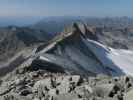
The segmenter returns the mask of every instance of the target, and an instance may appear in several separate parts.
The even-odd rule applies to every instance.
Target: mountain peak
[[[66,40],[70,42],[76,42],[80,41],[81,37],[88,38],[92,40],[96,40],[97,42],[98,38],[96,34],[95,35],[95,30],[93,28],[89,27],[86,27],[88,26],[82,23],[76,22],[75,23],[74,22],[70,28],[69,26],[69,32],[63,32],[54,37],[53,39],[42,45],[38,47],[36,52],[38,52],[45,48],[51,44],[54,43],[58,43],[62,41],[66,41]]]
[[[73,23],[73,27],[74,29],[73,33],[79,34],[77,33],[79,33],[83,36],[92,40],[96,40],[97,42],[98,38],[95,32],[94,28],[90,27],[87,27],[87,25],[83,23]]]

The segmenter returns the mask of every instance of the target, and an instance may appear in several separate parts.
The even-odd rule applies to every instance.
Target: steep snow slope
[[[111,48],[107,48],[107,47],[95,41],[91,40],[88,39],[88,42],[86,44],[95,55],[103,65],[107,68],[111,69],[112,75],[121,75],[122,73],[125,74],[133,75],[133,59],[132,61],[133,57],[133,53],[132,51],[124,50],[119,50]]]

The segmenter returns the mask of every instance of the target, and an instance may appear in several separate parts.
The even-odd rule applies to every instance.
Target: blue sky
[[[126,16],[133,17],[133,0],[0,0],[0,16],[96,16],[100,17],[109,16]]]

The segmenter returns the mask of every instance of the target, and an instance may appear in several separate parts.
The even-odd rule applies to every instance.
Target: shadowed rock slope
[[[1,61],[8,58],[9,57],[13,56],[15,52],[16,54],[18,50],[19,51],[23,48],[33,45],[36,43],[43,41],[43,42],[48,40],[49,36],[48,34],[43,31],[35,30],[31,29],[27,27],[20,27],[22,28],[14,26],[8,26],[10,27],[0,28],[0,61]]]
[[[30,55],[33,50],[36,46],[37,45],[43,42],[43,43],[50,39],[50,35],[49,35],[44,31],[31,29],[27,27],[22,27],[11,26],[7,27],[3,27],[3,29],[1,26],[0,31],[0,71],[1,69],[0,75],[2,75],[10,70],[10,71],[14,68],[21,64],[25,59],[28,55]]]

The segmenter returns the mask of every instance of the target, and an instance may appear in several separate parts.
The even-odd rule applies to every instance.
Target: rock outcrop
[[[88,77],[84,78],[78,75],[69,75],[61,73],[54,73],[48,72],[45,70],[29,71],[24,72],[20,74],[19,72],[18,74],[18,68],[11,73],[1,78],[0,89],[0,100],[129,100],[126,98],[131,98],[132,91],[130,92],[126,92],[132,89],[133,84],[133,78],[131,77],[117,77],[113,78],[106,76],[101,75],[96,77]]]

